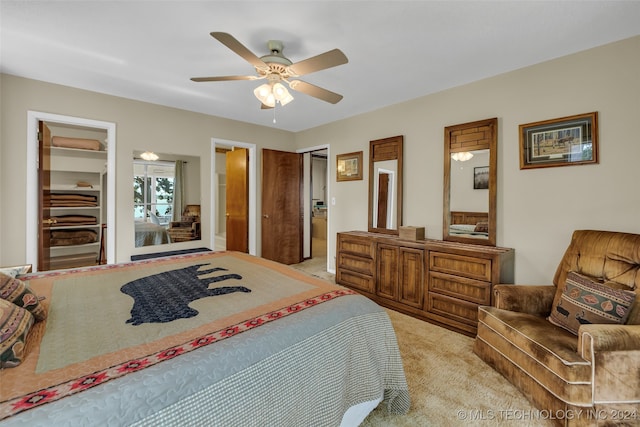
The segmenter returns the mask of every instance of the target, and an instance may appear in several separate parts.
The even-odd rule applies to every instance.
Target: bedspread
[[[349,290],[303,274],[287,267],[243,254],[227,253],[209,253],[80,270],[78,277],[86,279],[86,273],[106,272],[122,277],[125,270],[135,272],[135,277],[149,277],[147,267],[161,274],[172,269],[197,265],[198,269],[225,268],[225,275],[239,274],[243,279],[232,279],[234,286],[246,286],[251,292],[242,291],[204,299],[217,305],[196,305],[201,314],[168,322],[192,322],[188,329],[176,328],[162,336],[162,327],[147,324],[135,325],[134,307],[127,306],[128,328],[150,327],[145,331],[156,334],[154,339],[135,345],[126,340],[124,360],[114,352],[99,355],[83,354],[68,362],[55,359],[42,368],[33,358],[14,370],[2,371],[0,414],[32,399],[48,399],[47,392],[69,393],[67,397],[34,407],[4,420],[7,425],[172,425],[178,424],[239,426],[262,425],[339,425],[342,414],[352,405],[384,397],[390,412],[405,413],[409,406],[408,392],[394,333],[387,315],[379,306]],[[42,372],[42,378],[55,379],[54,384],[34,394],[11,390],[24,384],[25,368]],[[243,315],[224,311],[230,303],[228,296],[240,300],[255,298],[253,303],[241,303]],[[35,288],[51,299],[52,308],[56,308],[56,283],[49,295],[45,286],[38,287],[38,280],[31,280]],[[55,278],[67,281],[59,287],[72,286],[64,274],[50,274],[41,284]],[[49,344],[44,343],[50,331],[48,326],[40,347],[31,349],[35,356]],[[110,372],[124,368],[132,372],[110,378]],[[54,309],[46,322],[56,322],[60,315]],[[82,365],[92,366],[89,372],[78,376]],[[128,275],[118,280],[131,284],[133,278]],[[284,297],[269,297],[284,288]],[[62,379],[71,370],[73,379]],[[75,387],[83,392],[68,392]],[[264,290],[256,284],[264,281]],[[206,320],[200,325],[197,316]]]
[[[135,247],[138,247],[171,243],[170,237],[166,228],[162,226],[146,222],[135,222]]]

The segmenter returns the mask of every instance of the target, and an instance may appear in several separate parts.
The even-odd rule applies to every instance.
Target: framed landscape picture
[[[362,180],[363,178],[362,164],[363,160],[363,151],[349,153],[337,155],[337,181]]]
[[[519,129],[520,137],[520,169],[589,164],[598,163],[598,137],[597,112],[583,114],[521,125]]]

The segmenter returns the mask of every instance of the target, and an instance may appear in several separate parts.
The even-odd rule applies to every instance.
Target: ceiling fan
[[[195,77],[191,81],[200,82],[267,79],[267,82],[254,90],[254,94],[261,102],[261,108],[273,108],[278,103],[285,105],[294,99],[283,84],[283,81],[292,89],[330,103],[335,104],[344,97],[341,95],[298,79],[290,80],[290,78],[294,78],[347,63],[348,59],[338,48],[313,57],[294,63],[283,55],[283,42],[276,40],[270,40],[267,44],[270,53],[259,58],[231,35],[223,32],[211,32],[211,36],[243,58],[256,68],[257,75],[243,76]]]

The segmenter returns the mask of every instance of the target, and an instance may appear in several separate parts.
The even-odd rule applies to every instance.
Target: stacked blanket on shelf
[[[50,231],[50,246],[65,246],[87,244],[97,242],[98,237],[96,231],[88,229],[76,229],[72,230],[54,230]]]
[[[91,195],[72,193],[53,193],[51,194],[44,194],[43,199],[44,205],[48,207],[95,207],[98,205],[97,200],[97,196]]]
[[[61,215],[59,216],[54,216],[44,219],[52,222],[52,227],[70,226],[91,225],[97,225],[97,219],[95,216],[85,215]]]

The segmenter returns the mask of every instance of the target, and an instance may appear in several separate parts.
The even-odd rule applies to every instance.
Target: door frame
[[[330,188],[331,178],[334,170],[332,162],[330,161],[331,157],[331,148],[329,143],[315,146],[298,149],[295,152],[301,154],[327,149],[327,172],[326,193],[329,200],[333,200],[331,196],[331,186]],[[327,204],[327,252],[326,256],[327,262],[326,271],[334,274],[336,269],[331,269],[330,256],[331,250],[330,252],[329,238],[331,235],[331,216],[330,214],[332,202]],[[308,212],[305,206],[305,217],[302,219],[306,222],[311,220],[311,211]],[[307,243],[304,241],[303,245]]]
[[[248,224],[249,228],[248,237],[248,242],[249,254],[253,255],[257,255],[257,165],[257,149],[256,144],[242,142],[222,139],[213,137],[211,140],[211,153],[210,157],[211,161],[211,185],[211,209],[210,236],[211,245],[215,244],[215,232],[217,220],[217,193],[218,189],[216,184],[215,151],[216,146],[246,148],[249,152],[249,198],[248,202],[249,216]]]
[[[116,190],[116,171],[115,167],[116,161],[116,123],[63,115],[28,110],[27,115],[27,135],[26,208],[26,263],[34,265],[33,270],[38,272],[38,191],[38,121],[44,121],[99,129],[107,131],[107,222],[107,264],[115,264],[116,256]]]

